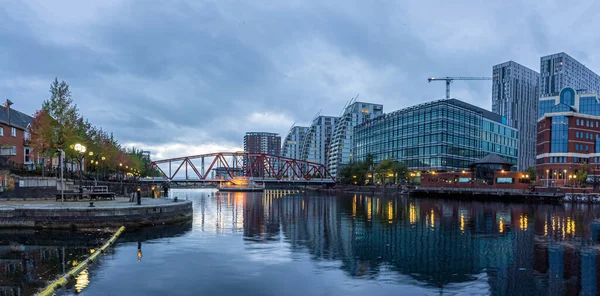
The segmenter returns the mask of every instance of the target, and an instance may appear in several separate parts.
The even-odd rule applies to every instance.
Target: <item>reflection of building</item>
[[[281,138],[278,134],[274,133],[260,132],[247,132],[244,137],[244,152],[255,153],[261,153],[275,155],[280,155],[281,143]]]
[[[368,154],[373,154],[376,163],[386,159],[391,159],[404,162],[412,170],[436,170],[453,171],[467,169],[471,163],[490,153],[498,154],[513,164],[517,164],[518,133],[516,129],[508,126],[504,117],[483,109],[455,99],[449,99],[430,102],[399,110],[381,116],[357,126],[354,130],[354,149],[357,160],[364,160]]]
[[[596,296],[598,277],[596,269],[598,260],[596,255],[584,250],[579,254],[580,239],[593,236],[593,230],[584,230],[576,225],[587,225],[598,216],[594,211],[581,212],[577,218],[570,218],[569,213],[550,205],[528,205],[481,202],[445,201],[441,204],[439,200],[360,196],[335,198],[335,197],[289,195],[284,197],[280,192],[265,192],[263,196],[247,196],[244,202],[244,235],[248,241],[265,243],[282,241],[278,235],[283,234],[292,251],[310,253],[312,260],[339,260],[343,271],[351,277],[374,276],[383,269],[406,275],[438,289],[451,288],[453,283],[469,283],[477,276],[484,274],[492,295],[529,295],[542,294],[553,295],[586,293]]]
[[[589,175],[600,175],[594,168],[600,164],[600,105],[596,94],[579,94],[572,88],[568,87],[561,90],[559,96],[540,98],[537,142],[537,170],[540,177],[552,183],[560,185],[568,184],[568,176],[574,174],[579,170],[582,163],[591,164],[588,168]]]
[[[331,137],[337,121],[337,117],[327,116],[319,116],[314,119],[301,144],[301,155],[300,159],[327,165],[327,161],[329,154],[329,145],[331,141]]]
[[[370,119],[383,115],[383,106],[384,105],[360,102],[355,102],[344,108],[342,116],[338,119],[333,132],[329,150],[328,167],[329,171],[335,178],[340,167],[351,162],[355,153],[352,150],[353,130],[356,125],[361,124]]]
[[[285,138],[283,143],[282,150],[282,156],[289,158],[296,159],[300,159],[301,152],[300,147],[305,135],[309,128],[308,127],[296,126],[294,124]]]
[[[539,73],[532,70],[513,61],[503,63],[493,66],[492,101],[492,111],[501,115],[507,118],[508,125],[514,127],[519,131],[518,162],[518,170],[523,171],[530,167],[535,167],[535,139],[537,132],[535,126],[536,110],[538,109],[539,93],[538,85]]]

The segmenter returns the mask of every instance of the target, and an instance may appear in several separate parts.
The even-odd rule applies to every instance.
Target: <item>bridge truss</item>
[[[222,152],[167,159],[152,162],[152,172],[155,177],[157,172],[169,181],[226,181],[238,177],[250,177],[261,180],[300,181],[314,181],[319,180],[327,182],[336,182],[323,164],[288,158],[276,155],[240,152]]]

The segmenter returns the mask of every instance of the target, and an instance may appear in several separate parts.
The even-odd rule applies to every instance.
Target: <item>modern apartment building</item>
[[[314,119],[303,140],[301,146],[301,157],[300,159],[325,165],[327,165],[327,161],[329,154],[329,148],[333,132],[337,121],[337,117],[329,116],[323,116],[319,115]]]
[[[290,129],[287,135],[284,140],[281,151],[283,156],[288,158],[297,159],[301,159],[301,152],[300,147],[303,140],[306,134],[310,127],[297,126],[293,125]]]
[[[353,141],[354,127],[376,117],[383,115],[383,105],[361,102],[354,102],[345,107],[335,126],[332,137],[329,150],[328,169],[332,176],[336,177],[338,170],[344,165],[350,163],[353,159],[355,153],[352,151],[353,145]]]
[[[570,181],[568,176],[576,174],[582,167],[582,163],[587,163],[588,176],[600,177],[600,105],[597,94],[593,93],[583,94],[578,94],[575,89],[570,87],[562,89],[558,96],[540,98],[539,111],[540,117],[537,123],[537,171],[540,178],[545,180],[545,185],[566,185]]]
[[[5,158],[5,160],[19,164],[31,165],[35,163],[33,151],[31,147],[29,147],[31,136],[28,130],[32,123],[32,117],[9,107],[0,109],[0,157]]]
[[[364,160],[367,154],[372,154],[376,163],[386,159],[391,159],[403,162],[413,171],[454,171],[468,169],[469,165],[487,155],[493,153],[502,157],[513,165],[512,169],[516,169],[518,150],[518,133],[516,129],[506,124],[506,118],[489,111],[455,99],[446,99],[421,104],[392,112],[368,121],[354,128],[354,142],[355,159]]]
[[[244,152],[255,153],[262,153],[276,155],[280,155],[281,149],[281,138],[278,134],[274,133],[260,132],[247,132],[244,137]]]
[[[577,92],[596,93],[600,93],[600,76],[570,56],[563,52],[541,57],[540,62],[540,97],[546,97],[557,96],[562,89],[568,87],[573,88]]]
[[[497,113],[506,118],[507,124],[515,128],[519,131],[518,163],[517,168],[520,171],[524,171],[529,167],[535,167],[536,144],[535,140],[537,132],[536,125],[537,113],[539,98],[539,91],[538,87],[539,73],[513,61],[509,61],[504,63],[493,66],[492,75],[492,112]]]

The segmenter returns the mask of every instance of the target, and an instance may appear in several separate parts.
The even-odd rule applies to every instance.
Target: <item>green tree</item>
[[[392,178],[394,175],[394,161],[391,159],[384,159],[375,167],[374,172],[377,177],[377,179],[383,183],[385,183],[388,178]]]
[[[400,162],[394,161],[392,170],[394,174],[395,182],[396,183],[400,181],[401,180],[406,180],[408,176],[408,167],[402,162]]]
[[[343,167],[340,171],[339,175],[339,179],[340,183],[345,184],[364,185],[366,181],[367,173],[367,169],[363,162],[351,162]]]
[[[531,181],[535,181],[536,179],[536,171],[534,167],[528,167],[527,170],[527,172],[529,176],[529,180]]]
[[[586,164],[585,162],[580,165],[580,169],[579,170],[576,174],[576,178],[579,184],[582,186],[584,185],[587,179],[587,174],[588,176],[587,169],[587,162]]]
[[[372,154],[368,153],[365,158],[365,160],[363,163],[364,169],[368,172],[369,176],[370,174],[369,181],[372,185],[374,182],[374,175],[373,171],[374,167],[374,157]]]
[[[42,110],[52,118],[50,142],[47,144],[54,149],[63,149],[68,158],[72,158],[76,156],[75,151],[68,148],[81,138],[81,134],[79,133],[80,127],[78,127],[79,122],[79,118],[77,106],[73,102],[68,84],[62,80],[59,84],[57,77],[50,87],[51,97],[42,103]]]

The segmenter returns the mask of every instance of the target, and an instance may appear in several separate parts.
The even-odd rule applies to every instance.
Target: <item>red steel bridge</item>
[[[160,180],[182,182],[214,182],[229,181],[236,177],[249,177],[257,181],[270,182],[316,183],[314,184],[335,183],[335,179],[329,173],[326,166],[322,164],[267,154],[239,152],[222,152],[167,159],[152,162],[152,179],[156,181]],[[155,177],[159,174],[163,177]]]

